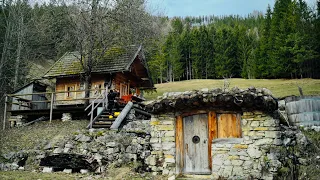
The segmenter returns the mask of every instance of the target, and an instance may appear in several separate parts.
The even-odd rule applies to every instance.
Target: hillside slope
[[[292,95],[299,95],[298,86],[302,88],[305,95],[320,95],[320,80],[310,79],[294,79],[290,80],[284,79],[245,79],[233,78],[228,80],[230,81],[229,89],[234,87],[238,87],[244,89],[253,86],[259,88],[267,88],[272,91],[273,95],[279,98]],[[148,100],[154,99],[166,92],[179,92],[193,90],[199,90],[203,88],[223,88],[224,84],[224,80],[194,79],[196,80],[191,80],[175,82],[170,83],[156,84],[157,92],[151,93],[145,95]]]

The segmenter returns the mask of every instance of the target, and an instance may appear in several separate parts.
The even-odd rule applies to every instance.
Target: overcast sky
[[[275,0],[148,0],[149,5],[152,13],[156,14],[159,13],[170,17],[179,16],[185,17],[186,16],[214,15],[218,16],[223,15],[233,15],[237,14],[242,16],[246,16],[256,10],[261,11],[265,13],[269,3],[271,7],[273,7]],[[313,6],[316,0],[306,0],[309,4]]]

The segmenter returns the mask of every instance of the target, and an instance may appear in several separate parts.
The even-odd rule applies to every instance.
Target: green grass
[[[247,79],[231,78],[230,81],[230,89],[236,86],[242,89],[246,89],[251,86],[258,88],[267,88],[272,91],[273,95],[276,97],[283,97],[293,95],[299,95],[298,86],[302,87],[303,91],[305,95],[320,95],[320,80],[310,79],[289,79],[291,80],[283,79]],[[216,88],[222,88],[225,80],[202,80],[194,79],[196,80],[191,80],[175,82],[170,83],[156,84],[157,92],[150,94],[151,93],[144,95],[148,100],[155,99],[159,96],[162,96],[164,92],[180,92],[192,90],[199,90],[203,88],[207,88],[211,89]]]
[[[0,153],[7,153],[11,151],[16,151],[33,149],[34,147],[41,146],[45,146],[49,141],[53,143],[57,142],[65,136],[74,135],[79,130],[84,130],[89,122],[86,120],[76,120],[67,122],[63,122],[60,120],[53,120],[52,123],[47,122],[49,121],[39,122],[29,126],[17,128],[6,129],[5,131],[1,131],[0,142],[1,144]]]
[[[52,179],[61,180],[66,180],[79,179],[87,177],[89,175],[75,174],[56,173],[40,173],[36,172],[20,171],[10,171],[4,172],[6,171],[0,171],[0,179],[3,180],[35,180],[39,179],[44,180],[54,180]]]

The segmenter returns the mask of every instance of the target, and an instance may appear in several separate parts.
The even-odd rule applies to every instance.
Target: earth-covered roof
[[[202,109],[211,110],[238,111],[252,111],[257,110],[265,112],[272,112],[278,109],[278,104],[277,100],[273,97],[271,91],[265,88],[260,89],[252,87],[244,90],[236,87],[230,90],[218,88],[209,90],[209,89],[196,90],[183,92],[176,92],[164,93],[164,95],[160,97],[156,100],[146,105],[146,109],[150,112],[155,114],[159,114],[171,112],[186,112],[192,110],[204,110]]]
[[[103,57],[99,59],[94,59],[93,62],[92,73],[111,73],[115,72],[128,71],[131,65],[134,60],[138,55],[142,48],[141,46],[135,45],[123,47],[113,47],[108,49],[105,53]],[[49,70],[43,77],[53,77],[62,76],[77,75],[84,72],[80,61],[81,57],[80,52],[74,51],[76,52],[68,52],[63,55]]]

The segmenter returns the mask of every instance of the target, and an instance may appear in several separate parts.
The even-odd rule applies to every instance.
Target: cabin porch
[[[35,120],[41,117],[47,117],[51,122],[53,118],[54,119],[61,119],[63,113],[72,113],[73,118],[77,119],[86,118],[89,116],[91,123],[95,127],[101,127],[96,124],[102,124],[101,128],[102,127],[106,127],[102,121],[108,121],[109,127],[113,124],[109,121],[113,122],[115,119],[114,114],[110,114],[107,105],[108,104],[106,91],[107,93],[109,89],[97,89],[101,92],[104,92],[96,96],[87,98],[79,98],[79,97],[67,99],[61,99],[57,98],[59,94],[83,93],[84,95],[84,90],[71,91],[49,92],[41,92],[26,94],[10,94],[6,96],[5,111],[5,117],[6,117],[9,112],[12,117],[20,115],[25,117],[26,123]],[[128,102],[134,102],[135,106],[134,107],[140,111],[144,111],[140,103],[143,99],[139,97],[131,95],[126,95],[118,99],[119,109],[113,108],[112,112],[116,112],[118,110],[118,114],[121,112]],[[45,100],[40,100],[24,99],[28,96],[39,96],[46,97]],[[14,118],[8,118],[10,119],[4,118],[4,122],[9,121],[15,121]],[[89,101],[89,105],[87,108],[85,105],[85,101]],[[72,102],[74,103],[63,104],[60,102]],[[98,91],[96,89],[92,89],[90,93]],[[42,104],[41,108],[36,104]],[[13,122],[9,124],[17,124],[17,122]],[[95,125],[93,121],[98,121]],[[5,122],[3,127],[5,129]],[[98,114],[101,112],[101,115]],[[96,117],[99,115],[97,119]]]

